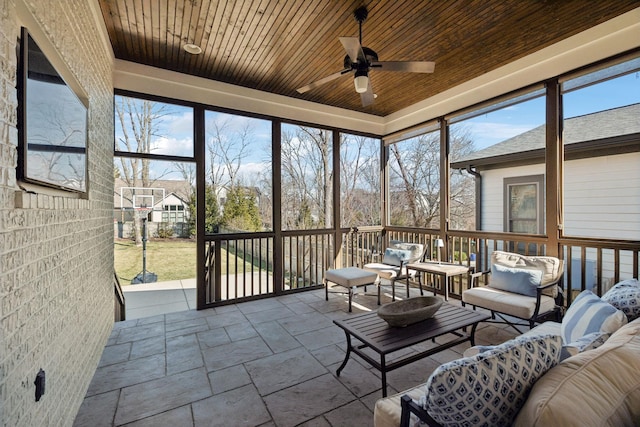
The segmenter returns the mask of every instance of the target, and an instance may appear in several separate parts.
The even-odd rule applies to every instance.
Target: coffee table
[[[344,360],[336,372],[338,377],[346,365],[352,351],[381,372],[383,398],[387,396],[387,385],[386,376],[388,372],[467,341],[475,345],[474,336],[478,323],[491,317],[487,314],[444,302],[438,311],[432,318],[401,328],[389,326],[375,311],[339,320],[334,320],[335,324],[345,331],[347,343],[347,350]],[[385,358],[389,354],[428,340],[432,340],[445,334],[454,334],[454,338],[427,350],[416,353],[412,353],[388,363]],[[371,350],[379,355],[379,360],[372,355],[367,349]],[[361,342],[355,346],[352,342],[352,338]],[[471,327],[471,333],[466,332],[467,327]]]
[[[444,289],[445,297],[445,301],[448,301],[449,291],[449,286],[450,278],[459,275],[463,275],[469,273],[469,268],[466,266],[458,264],[452,264],[432,262],[417,262],[415,263],[411,263],[407,265],[407,269],[415,270],[419,272],[426,272],[440,277],[442,281],[442,286]],[[433,286],[430,287],[434,290]],[[424,286],[428,287],[430,286],[426,285]]]

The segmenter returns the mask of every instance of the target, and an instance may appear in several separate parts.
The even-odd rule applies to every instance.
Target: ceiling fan
[[[411,72],[418,73],[433,73],[436,63],[427,61],[378,61],[378,54],[370,48],[362,46],[362,23],[366,20],[368,13],[366,7],[360,7],[354,11],[354,17],[359,25],[359,37],[343,37],[339,38],[347,54],[344,59],[344,69],[298,89],[297,92],[301,94],[334,80],[346,74],[354,72],[354,83],[356,92],[360,93],[362,105],[367,106],[373,103],[375,97],[369,77],[369,72],[375,69],[382,71]]]

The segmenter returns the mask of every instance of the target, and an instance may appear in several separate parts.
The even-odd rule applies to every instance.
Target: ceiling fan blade
[[[320,86],[338,78],[343,75],[351,71],[350,67],[346,69],[323,78],[303,87],[297,89],[297,92],[301,94],[305,93]]]
[[[360,94],[361,96],[361,102],[363,107],[369,106],[370,105],[374,103],[375,96],[371,85],[371,80],[369,77],[368,82],[368,86],[366,91]]]
[[[351,60],[353,62],[360,62],[366,60],[359,40],[357,37],[340,37],[339,39]]]
[[[371,68],[375,68],[380,71],[396,71],[403,72],[426,73],[433,73],[435,68],[435,62],[425,61],[384,61],[382,62],[374,62],[371,64]]]

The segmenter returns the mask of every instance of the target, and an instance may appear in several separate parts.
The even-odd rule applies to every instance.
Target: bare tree
[[[439,214],[439,134],[429,133],[390,146],[390,193],[391,221],[393,225],[403,225],[430,228]]]
[[[207,153],[206,168],[207,191],[211,193],[211,197],[207,199],[206,211],[218,217],[207,216],[206,220],[211,224],[212,229],[221,224],[243,231],[255,231],[261,229],[265,221],[270,221],[271,213],[268,213],[268,219],[263,215],[270,206],[271,197],[264,194],[271,194],[271,175],[264,179],[263,170],[257,171],[252,168],[252,173],[246,173],[247,159],[256,157],[261,150],[257,146],[256,130],[258,126],[254,120],[245,117],[222,114],[217,114],[207,120],[206,131],[207,135],[206,146]],[[224,197],[221,211],[213,208],[213,204],[220,203]],[[271,159],[271,145],[269,144],[267,151],[269,162]]]
[[[221,115],[208,121],[206,127],[207,138],[206,145],[208,157],[207,172],[208,182],[213,188],[216,195],[220,198],[222,189],[229,189],[238,185],[239,173],[243,161],[249,154],[254,131],[250,121],[246,121],[240,126],[234,126],[235,122],[233,116]]]
[[[452,169],[450,179],[450,228],[454,229],[471,230],[475,230],[475,211],[476,207],[475,203],[476,199],[475,194],[475,182],[473,177],[465,171],[457,170]],[[451,161],[455,161],[463,158],[475,150],[475,146],[468,126],[460,126],[451,127],[450,147]]]
[[[166,104],[145,100],[135,99],[123,96],[117,96],[115,102],[115,108],[116,116],[122,136],[116,142],[116,149],[130,153],[141,153],[148,154],[152,152],[154,139],[161,136],[158,131],[162,120],[169,112]],[[130,157],[119,157],[120,163],[120,177],[126,182],[129,187],[151,187],[152,183],[150,176],[150,160],[146,159]],[[140,227],[138,221],[134,220],[133,227],[136,245],[142,243]]]

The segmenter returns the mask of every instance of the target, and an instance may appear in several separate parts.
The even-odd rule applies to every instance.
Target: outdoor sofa
[[[416,425],[418,419],[414,413],[420,413],[423,420],[428,420],[427,425],[458,426],[484,425],[543,426],[640,426],[640,284],[636,278],[618,283],[601,298],[588,291],[583,291],[570,306],[561,322],[546,322],[513,339],[494,347],[475,346],[465,352],[464,357],[440,366],[434,371],[426,382],[376,402],[374,414],[374,427],[396,427],[402,425]]]

